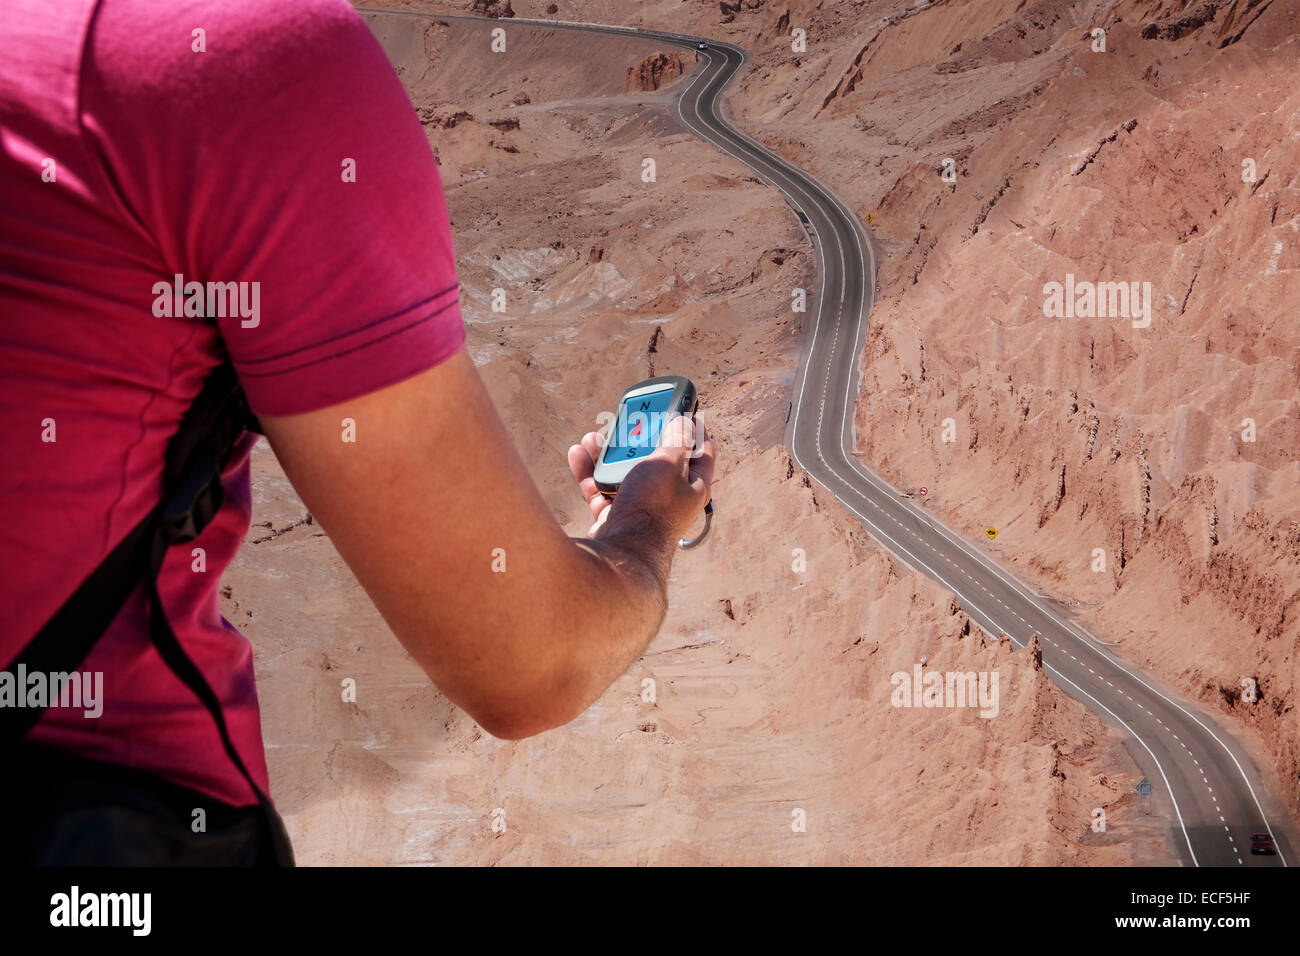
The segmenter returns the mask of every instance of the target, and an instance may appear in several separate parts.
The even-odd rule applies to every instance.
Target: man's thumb
[[[668,450],[673,458],[678,458],[681,451],[689,452],[694,448],[696,429],[693,421],[689,416],[681,415],[673,419],[664,427],[660,442],[660,448]]]

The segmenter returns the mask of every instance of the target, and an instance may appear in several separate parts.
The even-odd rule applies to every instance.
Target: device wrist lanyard
[[[712,518],[715,510],[713,502],[711,498],[704,510],[705,518],[705,523],[703,529],[699,535],[692,539],[683,538],[679,540],[679,548],[687,550],[697,547],[707,537],[711,528]]]

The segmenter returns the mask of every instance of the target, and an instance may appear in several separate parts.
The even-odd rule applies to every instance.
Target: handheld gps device
[[[606,497],[612,499],[629,471],[658,447],[663,429],[672,419],[682,415],[694,416],[698,406],[698,395],[693,383],[683,376],[659,376],[638,383],[625,390],[619,401],[616,417],[595,465],[593,477],[598,488]],[[703,541],[710,528],[714,507],[711,499],[705,509],[706,524],[703,532],[695,539],[678,541],[681,548],[691,548]]]

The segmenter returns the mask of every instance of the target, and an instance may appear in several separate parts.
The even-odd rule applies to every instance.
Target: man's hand
[[[600,537],[600,530],[612,514],[616,523],[627,513],[636,512],[663,523],[674,540],[682,536],[696,519],[710,499],[710,485],[714,469],[714,448],[703,421],[679,415],[664,427],[658,448],[629,471],[612,503],[601,493],[592,477],[603,443],[601,433],[593,432],[584,435],[580,443],[570,447],[568,454],[570,468],[596,520],[587,537]]]

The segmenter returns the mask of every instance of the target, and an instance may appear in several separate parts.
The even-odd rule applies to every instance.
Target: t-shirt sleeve
[[[152,0],[102,0],[88,37],[82,68],[81,121],[129,220],[157,247],[159,280],[211,283],[216,295],[205,295],[256,414],[285,415],[315,410],[385,387],[438,364],[464,345],[452,238],[437,166],[411,103],[381,48],[361,17],[343,0],[231,0],[159,4]]]

